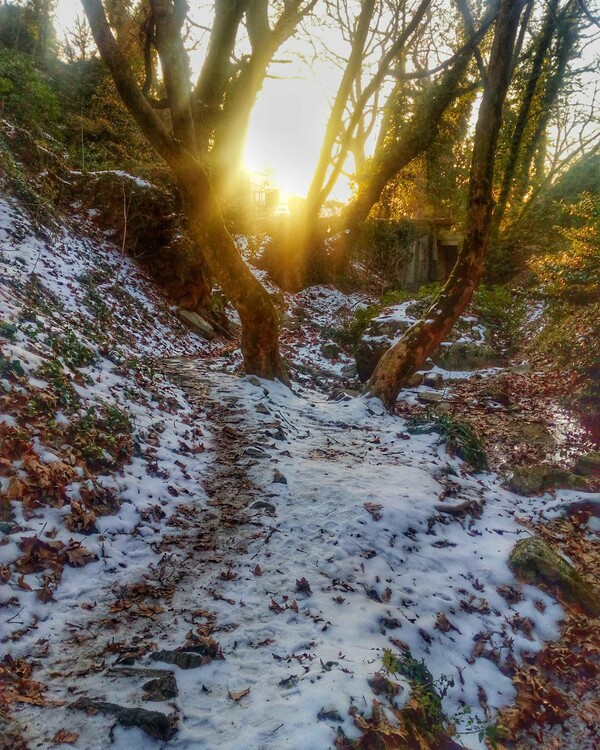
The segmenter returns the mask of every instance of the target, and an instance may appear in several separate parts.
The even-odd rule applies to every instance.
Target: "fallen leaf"
[[[228,691],[228,695],[230,699],[237,702],[250,693],[251,689],[250,686],[244,690],[238,692],[234,692]]]
[[[71,744],[75,742],[79,738],[79,734],[74,732],[70,732],[64,729],[60,729],[62,730],[57,731],[52,740],[53,744]]]

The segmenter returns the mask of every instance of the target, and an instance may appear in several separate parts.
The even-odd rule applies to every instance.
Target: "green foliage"
[[[557,250],[533,258],[529,264],[541,285],[545,296],[584,303],[597,299],[600,295],[600,194],[584,193],[576,204],[564,206],[564,214],[566,225],[558,228],[561,242]]]
[[[72,384],[70,377],[65,373],[62,363],[57,359],[48,359],[36,371],[36,375],[49,383],[61,406],[71,411],[78,410],[80,403],[80,399],[75,389]]]
[[[15,324],[8,322],[4,321],[0,321],[0,336],[11,341],[14,341],[18,328]]]
[[[370,305],[364,308],[357,309],[353,318],[347,325],[340,329],[327,330],[327,334],[340,345],[350,350],[354,350],[359,343],[361,338],[369,326],[372,320],[378,316],[388,307],[399,304],[410,299],[412,295],[405,291],[401,290],[391,290],[384,293],[381,297],[379,302]]]
[[[409,432],[433,431],[440,433],[440,442],[446,443],[448,450],[461,458],[477,471],[489,470],[488,459],[483,442],[469,425],[456,419],[452,415],[439,414],[431,410],[427,410],[412,417],[407,424]]]
[[[443,712],[442,701],[449,689],[455,686],[454,678],[450,675],[442,674],[439,678],[435,679],[423,660],[416,660],[409,651],[404,651],[398,656],[385,649],[383,659],[383,669],[387,674],[400,675],[410,683],[412,710],[403,712],[403,717],[407,723],[412,723],[419,734],[434,741],[441,735],[448,736],[470,734],[477,734],[480,742],[488,740],[492,748],[497,747],[498,729],[497,724],[488,724],[473,715],[470,707],[465,706],[450,717]]]
[[[32,57],[17,50],[11,49],[0,49],[0,101],[4,111],[16,120],[19,124],[27,126],[36,125],[52,130],[57,124],[59,113],[59,101],[55,91],[51,86],[46,78],[36,67]]]
[[[6,357],[0,352],[0,377],[4,378],[21,377],[25,375],[25,372],[20,361],[17,359],[11,359]]]
[[[408,256],[408,249],[410,245],[417,237],[419,233],[414,224],[408,221],[391,221],[369,220],[365,224],[354,246],[354,255],[356,259],[364,263],[369,269],[382,276],[392,287],[401,285],[403,277],[403,268]]]
[[[27,8],[20,6],[15,3],[10,3],[0,6],[0,48],[4,48],[30,54],[34,52],[36,45],[36,32],[33,21],[32,15]]]
[[[489,286],[481,285],[475,293],[472,304],[473,311],[478,315],[491,332],[492,344],[495,350],[508,355],[513,354],[520,342],[522,329],[526,314],[526,305],[523,297],[509,287],[501,285]]]
[[[116,468],[130,457],[133,445],[132,440],[133,425],[130,413],[115,406],[102,402],[94,407],[89,407],[77,416],[70,424],[68,430],[69,437],[74,447],[78,449],[86,460],[91,469]]]
[[[94,362],[97,358],[96,354],[82,343],[76,333],[72,330],[68,330],[65,334],[61,335],[57,334],[50,335],[48,339],[49,344],[57,355],[60,356],[67,366],[73,371],[78,368],[87,366]]]

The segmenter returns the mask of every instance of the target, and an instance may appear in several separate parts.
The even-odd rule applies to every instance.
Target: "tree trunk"
[[[209,267],[215,278],[238,312],[242,323],[242,350],[246,372],[270,379],[277,378],[289,385],[289,380],[284,364],[279,352],[278,339],[279,322],[277,313],[267,292],[245,264],[224,224],[217,202],[205,172],[195,159],[190,157],[176,172],[185,213],[189,223],[189,231],[195,242],[201,247]]]
[[[502,119],[502,110],[511,75],[511,54],[514,47],[519,18],[523,7],[523,0],[501,0],[489,65],[486,84],[480,107],[474,142],[468,200],[465,239],[453,272],[441,293],[422,320],[412,326],[400,340],[383,355],[369,382],[369,396],[380,398],[389,410],[393,409],[400,389],[411,374],[418,370],[448,334],[470,301],[483,273],[483,260],[489,240],[493,203],[492,190],[496,147]]]
[[[189,149],[168,130],[151,106],[138,84],[129,62],[118,45],[109,26],[101,0],[81,0],[99,51],[112,76],[120,96],[148,141],[169,166],[178,183],[194,246],[202,252],[211,273],[239,313],[242,323],[242,350],[246,372],[270,379],[277,377],[284,382],[289,382],[285,367],[278,348],[278,318],[270,297],[243,261],[225,225],[207,173],[192,151],[193,139],[189,130],[190,114],[185,111],[185,101],[191,109],[191,96],[184,95],[183,78],[189,79],[180,55],[183,45],[178,25],[180,18],[168,18],[169,11],[180,12],[185,6],[184,0],[171,4],[162,0],[153,0],[154,9],[162,24],[161,57],[169,67],[169,94],[179,132],[188,142]]]
[[[532,68],[520,106],[510,144],[509,152],[502,179],[500,192],[493,216],[494,235],[499,228],[505,212],[511,188],[526,127],[529,120],[533,99],[538,88],[544,64],[552,39],[557,22],[556,13],[559,0],[550,0],[541,32],[539,36],[532,64]]]

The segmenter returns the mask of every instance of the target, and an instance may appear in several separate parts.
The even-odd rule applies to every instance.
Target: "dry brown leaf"
[[[228,695],[230,699],[236,702],[240,701],[244,697],[250,693],[251,689],[250,686],[244,690],[235,692],[228,691]]]
[[[52,740],[53,744],[72,744],[78,740],[79,733],[74,732],[70,732],[66,729],[62,729],[57,731]]]

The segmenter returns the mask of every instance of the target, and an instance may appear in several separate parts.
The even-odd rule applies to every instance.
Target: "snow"
[[[515,692],[504,665],[511,647],[518,662],[558,636],[563,611],[556,601],[535,587],[518,585],[506,563],[515,541],[529,533],[518,519],[556,516],[563,502],[582,493],[556,492],[556,497],[522,498],[506,491],[495,473],[472,473],[440,444],[436,434],[406,435],[406,422],[388,414],[378,400],[359,398],[335,401],[303,384],[295,387],[230,374],[240,355],[215,360],[219,348],[188,333],[154,287],[119,249],[61,226],[51,237],[36,236],[27,216],[10,200],[0,200],[0,236],[3,242],[0,321],[19,322],[19,332],[3,346],[3,355],[20,360],[32,387],[45,387],[36,368],[51,357],[50,336],[71,331],[96,354],[75,386],[84,407],[99,408],[104,403],[128,410],[134,425],[135,454],[120,470],[98,478],[102,487],[115,490],[122,504],[116,514],[97,517],[97,531],[87,536],[69,533],[63,524],[68,508],[40,507],[30,517],[14,502],[15,521],[20,527],[0,549],[0,564],[11,564],[21,553],[18,543],[23,535],[68,542],[74,536],[99,558],[83,567],[66,567],[51,603],[38,600],[39,574],[23,576],[31,591],[19,587],[15,573],[0,594],[1,652],[40,660],[39,679],[50,684],[53,696],[69,703],[82,695],[138,706],[140,686],[108,671],[116,658],[102,648],[111,643],[155,643],[158,649],[178,648],[208,612],[215,614],[215,633],[225,658],[188,671],[172,665],[180,693],[171,703],[142,704],[145,708],[177,713],[178,733],[167,746],[184,749],[262,750],[332,748],[338,725],[351,739],[360,736],[347,711],[352,706],[369,715],[374,693],[368,682],[381,668],[385,648],[399,653],[401,643],[437,677],[455,678],[443,705],[449,716],[466,706],[485,722],[478,692],[484,687],[491,712],[513,701]],[[163,746],[137,729],[111,728],[113,718],[68,710],[67,705],[43,708],[22,704],[14,714],[40,746],[49,746],[55,733],[65,725],[80,735],[72,747],[91,750],[112,746],[129,750]],[[308,310],[308,320],[295,338],[284,339],[287,354],[336,378],[350,359],[343,356],[333,364],[322,356],[316,328],[368,302],[362,295],[345,295],[330,287],[314,287],[284,300]],[[111,607],[125,585],[145,580],[173,583],[174,598],[150,619],[120,618]],[[44,305],[27,325],[21,317],[27,296],[25,279],[34,269]],[[240,523],[209,525],[232,491],[231,504],[247,497]],[[217,437],[228,425],[259,451],[228,453]],[[481,504],[479,517],[441,512],[466,500]],[[509,606],[497,589],[508,584],[522,589],[523,600]],[[58,461],[56,452],[36,438],[36,453],[45,464]],[[483,633],[500,662],[473,651]],[[513,615],[531,619],[530,637],[509,625]],[[387,320],[408,320],[405,302],[384,315]],[[214,534],[215,550],[199,549],[204,528]],[[135,660],[135,667],[168,668],[144,655]],[[68,486],[69,499],[81,498],[83,476]],[[109,354],[93,340],[100,329],[109,335]],[[482,748],[476,733],[458,738],[468,748]],[[194,521],[180,529],[174,521],[184,509]],[[94,291],[110,313],[98,320]],[[455,628],[446,632],[434,627],[443,614]],[[162,374],[160,361],[168,358],[177,378]],[[403,689],[397,699],[400,706],[409,696],[410,686],[399,676]],[[224,494],[213,497],[206,488],[211,477]],[[203,443],[204,452],[187,452],[181,444]],[[475,340],[485,340],[485,330],[473,320]],[[251,690],[236,703],[228,692]],[[6,391],[19,387],[5,378],[0,382]],[[310,592],[297,589],[302,578],[308,581]],[[160,508],[162,516],[144,512],[151,506]],[[323,717],[323,710],[340,714],[333,720]],[[15,420],[7,413],[0,420],[11,426]],[[273,481],[277,469],[288,484]],[[237,479],[237,498],[227,481]]]

